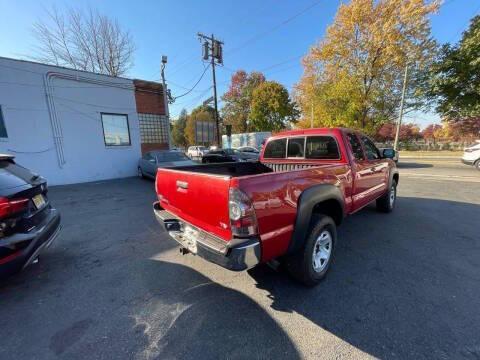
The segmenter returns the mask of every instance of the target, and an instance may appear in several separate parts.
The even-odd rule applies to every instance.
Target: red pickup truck
[[[171,237],[180,243],[182,254],[193,253],[230,270],[241,271],[277,258],[284,263],[295,278],[307,285],[315,285],[324,277],[329,268],[337,239],[336,228],[345,216],[353,213],[374,201],[381,212],[391,212],[394,208],[399,177],[393,158],[396,153],[391,149],[384,149],[381,153],[369,138],[353,130],[338,128],[314,129],[288,131],[269,137],[262,151],[259,162],[242,162],[198,165],[158,169],[155,186],[159,202],[154,202],[154,213]]]

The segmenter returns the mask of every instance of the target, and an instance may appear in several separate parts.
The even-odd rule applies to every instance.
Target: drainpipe
[[[134,91],[134,86],[132,85],[122,84],[105,80],[95,79],[82,76],[56,72],[47,72],[44,77],[44,85],[45,89],[47,106],[49,115],[57,158],[59,167],[62,168],[66,162],[64,151],[63,138],[63,133],[61,123],[58,117],[54,97],[54,87],[52,81],[55,78],[68,80],[87,83],[109,87],[114,87]]]

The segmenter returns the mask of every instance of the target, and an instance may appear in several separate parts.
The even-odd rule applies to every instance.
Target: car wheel
[[[137,173],[139,178],[145,178],[145,176],[141,168],[142,167],[138,167],[138,171]]]
[[[393,180],[391,185],[387,192],[381,197],[377,199],[376,204],[377,210],[381,212],[388,213],[392,212],[395,206],[396,200],[397,189],[397,184],[395,180]]]
[[[476,169],[480,171],[480,159],[476,161],[475,164]]]
[[[331,217],[324,215],[316,215],[312,222],[308,236],[302,249],[297,252],[287,257],[286,262],[287,268],[290,274],[297,280],[307,286],[312,286],[317,285],[320,281],[324,279],[328,271],[332,261],[337,238],[335,223]]]

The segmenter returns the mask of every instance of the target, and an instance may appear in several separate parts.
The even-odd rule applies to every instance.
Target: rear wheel
[[[138,167],[137,173],[139,178],[145,178],[145,175],[144,175],[142,170],[141,167]]]
[[[311,225],[309,233],[303,248],[296,253],[289,256],[286,260],[289,273],[297,280],[308,286],[313,286],[317,284],[326,276],[332,260],[337,238],[335,222],[329,216],[323,215],[316,215]]]
[[[390,187],[386,193],[376,201],[376,206],[378,211],[386,213],[393,211],[396,201],[396,192],[397,184],[395,180],[393,180],[390,186]]]
[[[480,159],[476,161],[475,164],[476,169],[480,171]]]

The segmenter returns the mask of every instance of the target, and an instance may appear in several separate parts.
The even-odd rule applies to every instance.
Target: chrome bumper
[[[233,271],[242,271],[253,267],[259,263],[261,259],[261,247],[258,238],[234,239],[228,242],[218,238],[186,222],[175,215],[163,209],[158,202],[153,204],[153,211],[159,223],[163,225],[171,237],[179,243],[182,247],[199,256],[211,262]],[[186,227],[193,228],[196,233],[196,240],[194,246],[185,234]]]

